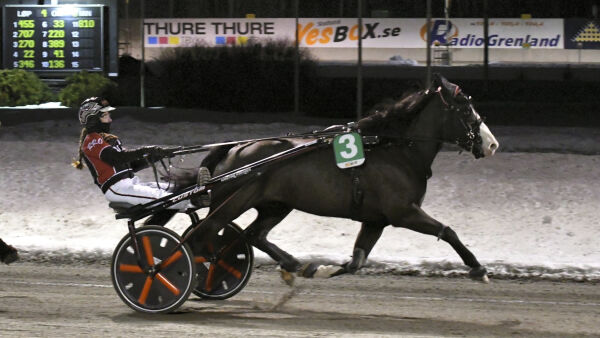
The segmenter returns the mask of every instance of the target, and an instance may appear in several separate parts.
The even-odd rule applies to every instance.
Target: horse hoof
[[[356,248],[353,252],[352,260],[343,266],[346,272],[353,274],[365,264],[366,258],[366,254],[364,250],[360,248]]]
[[[308,263],[303,266],[297,273],[298,276],[308,278],[328,278],[336,276],[344,273],[346,271],[343,267],[332,265],[318,265],[318,266],[314,263]]]
[[[284,269],[280,268],[279,271],[280,271],[280,275],[282,279],[287,285],[291,287],[293,286],[295,281],[295,277],[294,274],[291,273]]]
[[[304,265],[298,270],[297,275],[306,278],[313,278],[318,269],[318,266],[314,263],[308,263]]]
[[[489,283],[489,279],[487,275],[487,271],[485,267],[481,266],[474,268],[472,268],[469,273],[470,278],[471,278],[475,280],[480,280],[485,283]]]
[[[0,260],[6,264],[10,264],[18,260],[19,258],[18,252],[17,251],[14,247],[10,246],[8,246],[8,250],[3,256]]]

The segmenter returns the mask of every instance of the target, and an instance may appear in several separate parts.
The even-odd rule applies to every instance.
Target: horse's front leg
[[[303,267],[302,276],[307,277],[327,278],[336,276],[347,273],[354,273],[364,265],[369,254],[376,243],[381,236],[385,225],[363,222],[359,233],[355,242],[352,259],[341,266],[327,265],[319,265],[311,263]]]
[[[404,227],[418,232],[435,236],[449,243],[459,255],[465,264],[471,268],[469,274],[471,278],[488,282],[487,271],[478,261],[472,252],[466,248],[452,229],[429,216],[417,205],[414,205],[407,210],[403,210],[397,218],[393,219],[392,225],[398,227]]]

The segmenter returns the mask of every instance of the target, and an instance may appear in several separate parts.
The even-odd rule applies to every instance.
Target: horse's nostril
[[[490,150],[492,150],[492,151],[497,149],[498,145],[496,143],[492,143],[490,146]]]

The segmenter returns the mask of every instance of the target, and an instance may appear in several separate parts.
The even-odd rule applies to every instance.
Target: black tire
[[[254,258],[253,247],[243,238],[243,230],[232,221],[226,225],[211,239],[203,238],[204,229],[198,229],[187,242],[192,250],[196,264],[197,278],[197,285],[193,292],[197,296],[205,299],[220,300],[230,298],[242,290],[248,282],[251,276]],[[188,232],[195,228],[192,224],[181,237],[185,238]]]
[[[150,225],[136,229],[136,239],[140,248],[141,266],[138,261],[130,234],[126,235],[118,244],[113,254],[111,266],[111,276],[114,288],[119,296],[128,306],[137,311],[145,313],[167,313],[175,310],[187,300],[195,285],[196,266],[193,262],[193,254],[188,245],[184,244],[171,256],[172,251],[181,241],[180,237],[173,231],[163,227]],[[149,263],[150,259],[154,268],[159,268],[158,273],[152,273]]]

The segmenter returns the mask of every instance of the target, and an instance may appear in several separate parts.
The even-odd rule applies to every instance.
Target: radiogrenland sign
[[[144,23],[145,47],[188,47],[197,45],[210,46],[242,45],[252,41],[284,40],[295,41],[295,18],[278,18],[276,19],[146,19]],[[564,19],[497,19],[489,19],[489,48],[564,48]],[[363,19],[362,42],[364,48],[426,48],[427,25],[425,19],[368,18]],[[352,18],[300,18],[298,28],[299,46],[313,48],[357,48],[359,34],[357,20]],[[431,28],[432,44],[447,44],[456,48],[480,48],[484,47],[483,19],[475,18],[463,18],[447,20],[441,19],[433,19]]]
[[[563,48],[563,19],[501,19],[495,18],[489,20],[488,43],[490,48]],[[431,31],[432,44],[446,44],[458,48],[483,48],[485,43],[483,19],[477,18],[465,18],[447,20],[443,19],[433,19]],[[418,35],[421,41],[410,40],[410,47],[418,48],[423,47],[421,42],[426,41],[427,27],[425,23],[420,25],[415,21],[410,26],[412,31],[408,32],[411,36],[415,36],[414,28],[419,27]]]

